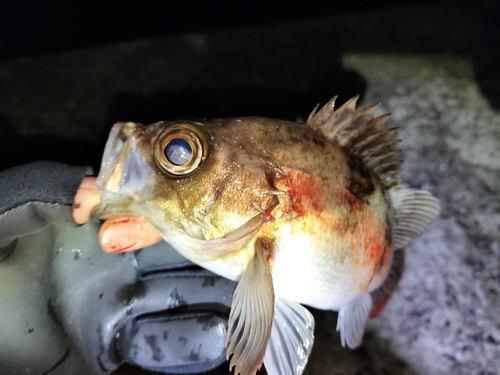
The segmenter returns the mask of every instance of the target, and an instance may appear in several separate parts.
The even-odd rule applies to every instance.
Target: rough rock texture
[[[0,135],[17,148],[5,157],[7,146],[3,144],[3,158],[19,155],[18,162],[24,162],[34,147],[23,144],[15,133],[45,142],[40,135],[58,136],[57,142],[84,142],[79,155],[57,154],[52,159],[77,163],[96,162],[109,127],[116,119],[148,122],[183,116],[267,115],[292,118],[305,117],[315,104],[339,93],[342,101],[361,91],[364,104],[382,101],[380,111],[393,113],[389,124],[399,126],[404,158],[403,175],[408,186],[431,190],[442,202],[442,213],[427,232],[407,248],[406,272],[399,289],[382,315],[371,322],[362,347],[354,351],[341,348],[339,336],[335,331],[336,313],[315,311],[317,332],[315,347],[304,374],[500,374],[500,143],[498,58],[490,47],[500,40],[498,31],[476,5],[459,3],[452,8],[447,4],[428,4],[344,14],[326,18],[237,30],[154,39],[39,57],[23,58],[0,63]],[[126,366],[115,374],[146,373]],[[228,374],[225,365],[210,374]],[[36,149],[40,154],[29,155],[38,160],[45,150]]]

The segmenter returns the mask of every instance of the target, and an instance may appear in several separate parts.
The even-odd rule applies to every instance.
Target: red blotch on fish
[[[274,251],[275,241],[272,239],[268,237],[261,237],[260,240],[262,246],[266,251],[266,257],[267,261],[270,263],[271,267],[274,261]]]
[[[301,172],[288,172],[283,178],[286,187],[286,191],[289,195],[291,197],[293,209],[298,216],[302,216],[309,212],[316,211],[321,212],[324,205],[321,195],[322,185],[323,185],[321,180],[309,174]]]
[[[382,253],[382,246],[381,246],[378,238],[376,237],[371,237],[369,240],[369,245],[368,245],[366,250],[367,260],[370,264],[373,262],[377,262],[380,260]]]
[[[264,216],[263,223],[265,224],[269,224],[274,222],[275,221],[275,217],[270,213],[274,208],[274,207],[266,211],[266,212]]]
[[[370,319],[375,318],[381,314],[385,307],[388,301],[389,300],[376,300],[378,301],[374,301],[374,305],[370,313],[369,317]]]

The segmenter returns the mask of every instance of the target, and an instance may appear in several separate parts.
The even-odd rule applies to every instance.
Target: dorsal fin
[[[402,189],[396,188],[388,191],[392,203],[394,214],[394,220],[392,234],[392,245],[394,250],[402,249],[413,239],[420,235],[424,230],[439,213],[440,209],[439,201],[430,193],[426,191],[414,189]]]
[[[379,104],[375,104],[356,111],[357,96],[350,99],[335,111],[334,106],[337,95],[319,110],[317,105],[312,112],[307,121],[307,125],[331,140],[335,141],[363,160],[379,177],[385,187],[389,189],[401,185],[400,168],[401,160],[397,145],[400,141],[392,138],[397,128],[384,129],[386,121],[389,117],[389,113],[373,118]]]

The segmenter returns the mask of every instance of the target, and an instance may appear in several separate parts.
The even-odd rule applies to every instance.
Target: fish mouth
[[[152,185],[147,183],[153,178],[154,173],[150,166],[146,161],[147,156],[140,152],[138,148],[138,138],[145,127],[139,124],[128,122],[119,122],[114,125],[111,130],[106,144],[99,173],[96,182],[99,189],[104,193],[109,193],[122,196],[127,196],[139,199],[139,194],[142,196],[147,195],[148,187]]]

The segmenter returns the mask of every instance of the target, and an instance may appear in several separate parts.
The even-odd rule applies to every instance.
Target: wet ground
[[[316,343],[305,374],[500,374],[500,138],[500,76],[498,72],[500,34],[494,5],[466,3],[422,4],[345,12],[334,15],[205,33],[177,35],[45,55],[11,59],[0,63],[0,169],[32,160],[49,159],[75,164],[92,164],[97,168],[104,140],[113,121],[128,120],[148,123],[162,119],[254,115],[304,119],[315,104],[338,94],[341,102],[358,93],[362,94],[362,105],[382,101],[380,111],[393,113],[389,125],[398,126],[404,158],[403,177],[408,186],[430,190],[442,201],[442,214],[424,234],[407,248],[406,271],[399,289],[382,315],[370,322],[362,347],[354,351],[342,348],[336,331],[336,313],[316,311]],[[125,365],[116,374],[147,373]],[[226,364],[210,374],[228,374]]]

